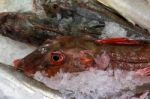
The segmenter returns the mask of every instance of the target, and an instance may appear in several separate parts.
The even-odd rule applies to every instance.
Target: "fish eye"
[[[64,53],[63,53],[59,51],[55,51],[57,52],[52,52],[50,55],[50,63],[53,65],[59,65],[63,64],[64,60],[65,60],[65,56]]]
[[[53,57],[52,57],[54,61],[59,61],[60,57],[60,55],[53,55]]]

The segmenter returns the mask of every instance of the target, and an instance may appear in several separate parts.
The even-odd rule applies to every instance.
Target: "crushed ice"
[[[127,31],[118,24],[114,22],[105,22],[105,26],[102,32],[102,38],[110,38],[123,37],[127,37]]]
[[[37,48],[34,47],[17,41],[15,41],[7,37],[1,36],[0,34],[0,54],[1,52],[0,57],[0,62],[3,63],[7,64],[8,65],[14,65],[12,64],[15,59],[19,59],[22,58],[30,53]]]
[[[17,11],[21,12],[19,11],[23,12],[32,11],[33,9],[32,1],[33,2],[32,0],[0,0],[0,12],[19,12]]]
[[[72,99],[74,96],[75,98],[76,99],[100,99],[104,98],[107,99],[128,99],[126,98],[131,97],[134,95],[133,90],[137,87],[135,86],[143,84],[137,79],[137,81],[134,77],[134,72],[129,72],[125,71],[117,70],[114,72],[111,70],[105,71],[97,70],[92,68],[88,71],[86,71],[78,73],[64,73],[61,71],[55,75],[56,76],[50,78],[46,77],[43,76],[40,72],[36,72],[35,76],[34,74],[34,79],[38,80],[38,81],[42,82],[47,86],[53,89],[59,90],[63,95],[65,99]]]

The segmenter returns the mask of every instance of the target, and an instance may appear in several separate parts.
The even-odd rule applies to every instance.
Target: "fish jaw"
[[[32,77],[35,73],[36,71],[34,70],[36,69],[30,66],[24,66],[22,60],[21,59],[17,59],[13,61],[14,67],[16,69],[18,69],[24,71],[25,75],[29,76],[27,77]],[[29,68],[28,69],[28,67],[29,67]]]
[[[27,76],[32,77],[36,71],[39,71],[43,68],[45,67],[43,66],[44,67],[38,65],[42,64],[42,62],[45,62],[46,64],[45,59],[44,57],[46,57],[44,56],[48,54],[50,45],[48,44],[46,44],[40,47],[36,50],[31,53],[22,59],[17,59],[13,61],[15,62],[13,62],[16,69],[18,69],[24,72]]]

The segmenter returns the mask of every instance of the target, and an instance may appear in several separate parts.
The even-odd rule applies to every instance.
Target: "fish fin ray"
[[[109,38],[107,39],[96,40],[96,43],[101,44],[113,44],[126,45],[135,45],[140,43],[136,40],[131,40],[127,38]]]
[[[136,73],[137,75],[144,76],[150,76],[150,67],[145,67],[147,68],[137,70]]]

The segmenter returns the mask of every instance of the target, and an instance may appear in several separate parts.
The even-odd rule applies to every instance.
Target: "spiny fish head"
[[[48,41],[46,42],[36,50],[24,58],[19,60],[15,61],[14,62],[16,68],[21,70],[25,72],[28,76],[32,76],[38,71],[42,72],[44,75],[49,76],[55,75],[55,74],[61,70],[62,70],[65,72],[78,72],[86,70],[94,64],[94,58],[96,54],[97,46],[91,39],[87,38],[81,38],[66,36],[68,37],[61,37],[54,40]]]

